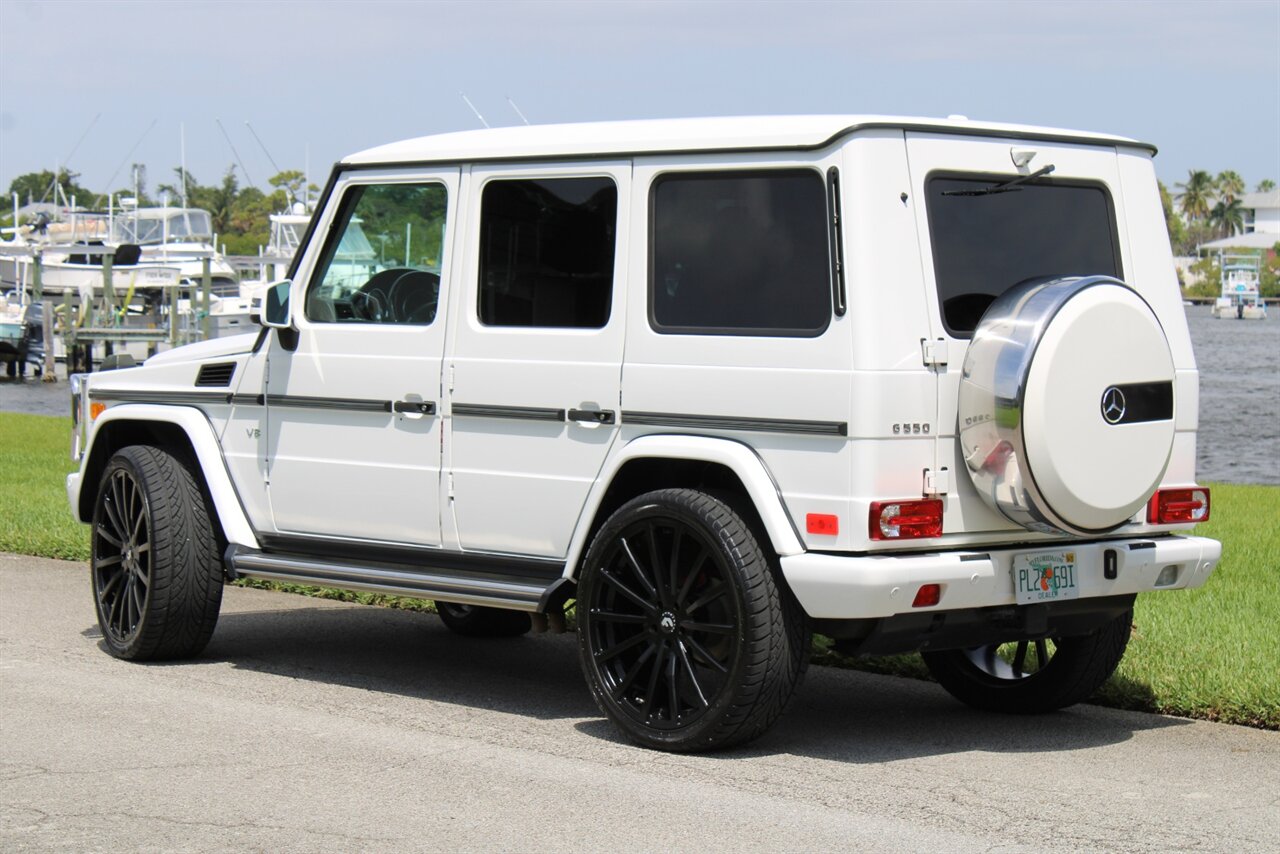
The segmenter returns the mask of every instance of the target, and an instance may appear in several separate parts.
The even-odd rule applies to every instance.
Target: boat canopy
[[[142,245],[175,242],[208,241],[212,236],[211,215],[205,210],[182,208],[144,208],[115,218],[113,239],[119,243],[130,243]]]

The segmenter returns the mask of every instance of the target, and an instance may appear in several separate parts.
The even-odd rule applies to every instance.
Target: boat
[[[1227,255],[1219,253],[1219,268],[1221,272],[1221,295],[1216,299],[1211,311],[1213,316],[1220,319],[1264,320],[1267,316],[1266,304],[1261,297],[1259,286],[1260,282],[1261,257],[1257,255]]]

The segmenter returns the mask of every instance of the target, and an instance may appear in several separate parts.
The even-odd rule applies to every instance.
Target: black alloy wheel
[[[966,704],[983,710],[1019,714],[1038,714],[1052,711],[1087,700],[1115,671],[1123,657],[1132,628],[1132,610],[1128,610],[1095,631],[1084,635],[1020,640],[965,649],[925,652],[922,656],[932,675],[949,693]]]
[[[180,659],[195,656],[205,647],[216,625],[222,594],[223,573],[216,530],[204,496],[190,468],[162,449],[140,445],[123,448],[109,460],[99,484],[92,523],[90,572],[98,620],[108,653],[127,660]]]
[[[809,635],[806,620],[789,592],[776,583],[772,566],[748,526],[726,504],[711,496],[691,490],[666,490],[642,496],[619,509],[596,537],[585,563],[577,607],[583,667],[598,705],[625,734],[644,745],[669,750],[705,750],[745,741],[762,733],[783,710],[806,667]]]

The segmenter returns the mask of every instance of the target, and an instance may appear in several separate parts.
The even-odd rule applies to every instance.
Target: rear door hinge
[[[924,472],[923,495],[928,496],[938,496],[948,494],[950,486],[950,473],[948,468],[944,467],[936,470],[925,468]]]
[[[942,368],[946,366],[948,362],[947,354],[948,350],[946,338],[938,338],[933,340],[921,338],[923,365],[930,367]]]

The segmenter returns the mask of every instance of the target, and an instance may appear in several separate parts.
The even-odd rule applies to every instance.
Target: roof
[[[1248,193],[1241,196],[1241,203],[1244,208],[1258,209],[1259,208],[1280,208],[1280,188],[1265,192]]]
[[[939,119],[865,115],[812,115],[671,119],[505,127],[426,136],[372,148],[346,157],[342,163],[352,165],[412,162],[440,162],[647,154],[677,152],[821,148],[842,135],[864,128],[898,128],[972,135],[1133,146],[1156,152],[1153,146],[1129,138],[1051,128],[971,121],[962,117]]]

